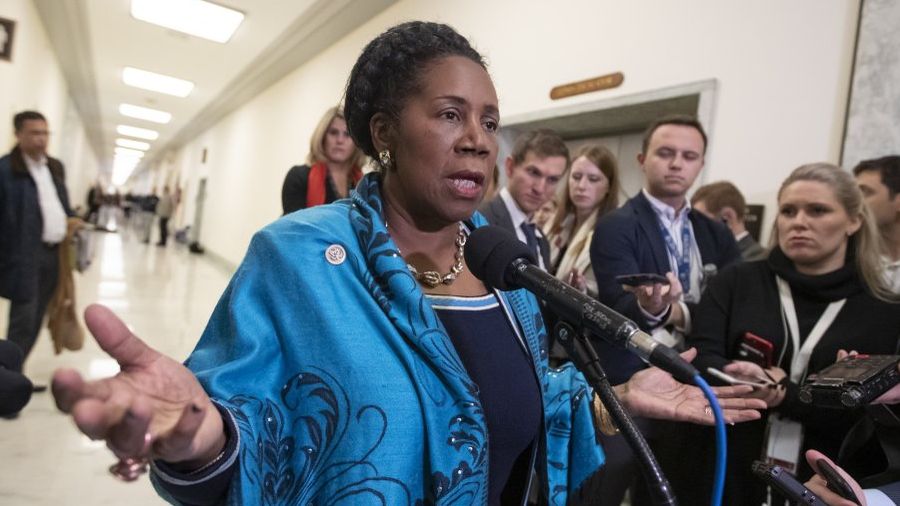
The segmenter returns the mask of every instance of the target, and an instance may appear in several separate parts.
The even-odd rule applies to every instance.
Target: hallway
[[[140,336],[159,351],[181,360],[193,349],[215,304],[230,278],[230,272],[207,258],[188,253],[186,246],[171,241],[167,248],[142,243],[129,229],[116,233],[95,233],[95,257],[93,265],[82,275],[76,274],[79,309],[96,302],[110,307]],[[0,419],[0,505],[147,505],[164,503],[152,489],[146,474],[136,483],[120,483],[106,471],[115,460],[104,444],[91,441],[77,431],[70,419],[58,411],[49,391],[34,394],[30,403],[15,420]],[[76,368],[88,379],[114,375],[119,366],[104,354],[88,334],[83,350],[54,356],[48,331],[43,330],[26,366],[26,374],[37,384],[48,384],[55,369],[62,367]],[[0,324],[5,330],[8,307],[4,300],[0,310]]]

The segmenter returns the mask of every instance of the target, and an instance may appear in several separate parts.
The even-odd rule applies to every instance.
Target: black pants
[[[9,312],[9,323],[7,335],[7,339],[20,347],[26,360],[39,334],[47,308],[58,282],[59,270],[58,246],[41,246],[37,254],[32,260],[39,263],[36,278],[27,281],[36,285],[35,295],[29,300],[11,301]]]
[[[18,346],[8,341],[0,341],[0,416],[10,416],[19,412],[28,402],[32,394],[32,384],[25,376],[20,373],[23,365],[24,355]]]
[[[160,217],[159,220],[160,235],[159,244],[164,246],[167,244],[168,232],[168,227],[169,217]]]

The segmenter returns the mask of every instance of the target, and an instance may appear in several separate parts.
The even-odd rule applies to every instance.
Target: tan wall
[[[252,233],[280,215],[280,186],[288,167],[305,159],[309,138],[321,112],[339,100],[349,70],[365,43],[389,26],[410,19],[436,20],[453,25],[487,57],[500,99],[502,116],[509,117],[577,103],[647,91],[714,78],[718,84],[710,133],[711,149],[705,180],[731,179],[754,201],[769,205],[768,218],[773,217],[774,191],[787,172],[802,163],[821,160],[838,161],[858,8],[857,1],[833,0],[760,1],[727,0],[637,1],[593,0],[561,2],[499,0],[490,2],[466,0],[451,3],[419,0],[405,0],[391,7],[198,137],[183,149],[185,179],[210,178],[201,239],[207,248],[235,263],[241,259]],[[553,102],[547,96],[552,86],[614,71],[623,71],[626,82],[618,89]],[[205,146],[210,151],[207,165],[199,164],[199,153]]]

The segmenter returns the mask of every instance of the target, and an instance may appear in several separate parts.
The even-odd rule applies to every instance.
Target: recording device
[[[559,280],[534,265],[534,257],[525,245],[509,232],[496,226],[486,226],[474,230],[467,240],[465,251],[465,260],[472,273],[489,286],[503,291],[523,288],[531,292],[541,299],[564,320],[575,326],[587,329],[600,338],[612,344],[628,349],[653,365],[668,372],[680,381],[691,384],[698,372],[675,351],[655,340],[627,318]]]
[[[827,367],[819,372],[808,375],[800,389],[799,397],[802,402],[825,408],[852,409],[867,405],[873,400],[900,382],[900,373],[897,368],[900,356],[894,355],[866,355],[860,354],[850,356]]]
[[[841,497],[850,501],[858,505],[860,504],[859,500],[853,491],[851,487],[835,468],[830,465],[825,459],[819,459],[815,462],[819,472],[826,481],[827,488]]]
[[[761,461],[754,461],[751,468],[753,473],[788,499],[804,505],[817,506],[829,506],[825,502],[820,499],[812,492],[801,483],[792,475],[780,466],[766,463]]]
[[[620,284],[632,287],[645,286],[656,284],[670,285],[669,280],[664,276],[654,273],[639,273],[635,274],[620,275],[615,277],[615,281]]]
[[[741,341],[738,348],[737,355],[740,360],[748,361],[756,364],[765,369],[771,368],[773,365],[774,347],[773,343],[750,332],[746,332]]]

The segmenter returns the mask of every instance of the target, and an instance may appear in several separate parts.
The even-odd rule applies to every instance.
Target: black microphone
[[[577,327],[585,328],[609,343],[629,350],[655,366],[668,372],[681,382],[693,383],[698,371],[686,361],[674,350],[660,343],[644,332],[631,320],[561,281],[534,265],[534,256],[518,238],[506,230],[495,226],[486,226],[474,230],[468,238],[464,253],[467,264],[472,273],[489,286],[505,291],[520,288],[528,290],[544,301],[564,320]]]

